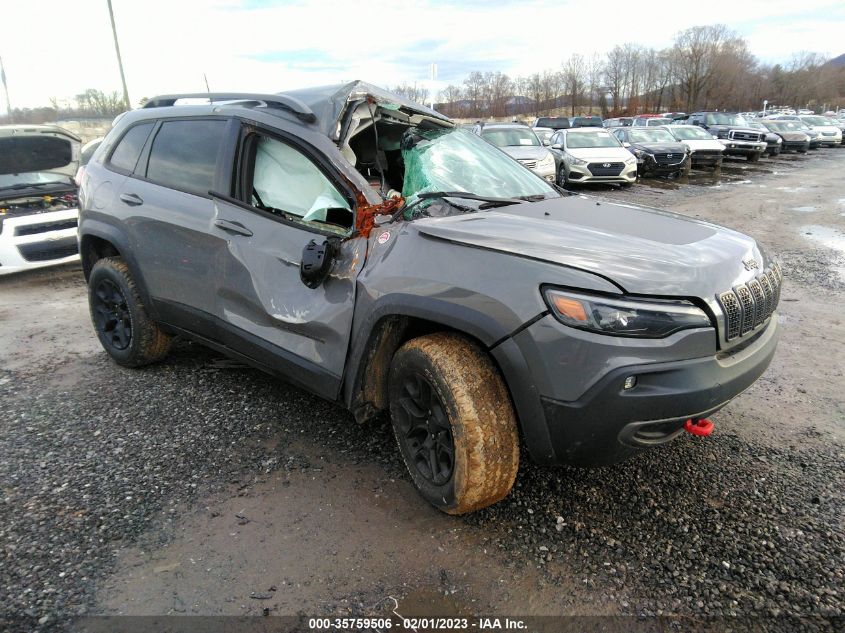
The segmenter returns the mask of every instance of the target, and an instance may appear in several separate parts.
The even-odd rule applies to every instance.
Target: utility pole
[[[110,18],[113,35],[116,54],[119,67],[125,105],[127,110],[132,110],[127,87],[124,72],[115,23],[111,0],[107,0],[107,2]]]
[[[5,97],[7,112],[9,123],[13,123],[13,115],[10,103],[9,95],[5,71],[2,60],[2,57],[0,57],[0,81],[2,81]]]
[[[434,110],[436,97],[435,92],[435,88],[437,76],[437,63],[431,63],[430,68],[430,109]]]

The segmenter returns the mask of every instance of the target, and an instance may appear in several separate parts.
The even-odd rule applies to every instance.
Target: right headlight
[[[547,304],[557,319],[565,325],[602,334],[642,338],[662,338],[684,329],[712,327],[711,321],[705,312],[687,300],[646,299],[623,297],[607,297],[570,292],[548,287],[542,290]]]
[[[568,154],[570,161],[573,165],[577,165],[581,166],[589,164],[588,163],[588,161],[578,158],[570,154]]]
[[[629,156],[631,157],[625,159],[625,164],[632,165],[637,163],[637,158],[633,156]]]

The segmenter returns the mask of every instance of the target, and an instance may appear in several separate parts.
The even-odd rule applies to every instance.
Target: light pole
[[[13,116],[11,107],[10,102],[5,71],[4,66],[2,61],[2,57],[0,57],[0,80],[2,81],[5,97],[7,112],[9,123],[13,123]]]
[[[107,2],[110,18],[113,35],[116,54],[119,68],[123,91],[123,95],[126,109],[131,111],[131,108],[128,91],[126,83],[122,61],[118,40],[111,0],[107,0]]]

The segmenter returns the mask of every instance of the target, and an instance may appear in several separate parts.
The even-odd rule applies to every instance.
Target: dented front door
[[[348,347],[355,302],[356,278],[364,263],[366,240],[359,237],[347,239],[342,242],[329,275],[317,289],[310,289],[300,281],[300,265],[303,249],[312,239],[321,244],[327,236],[303,226],[285,222],[216,198],[213,230],[225,237],[225,247],[216,256],[218,267],[217,298],[222,330],[229,346],[249,356],[292,381],[324,397],[335,399],[338,392]]]

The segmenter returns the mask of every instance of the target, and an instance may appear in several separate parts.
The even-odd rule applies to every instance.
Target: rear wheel
[[[99,260],[94,266],[89,277],[89,305],[93,324],[103,347],[118,364],[129,367],[135,367],[155,362],[165,357],[170,349],[171,338],[162,332],[149,315],[127,266],[121,258],[110,257]]]
[[[516,418],[505,384],[490,358],[478,345],[459,335],[440,333],[413,339],[400,347],[392,361],[389,380],[390,409],[393,427],[402,456],[419,493],[434,506],[449,514],[464,514],[493,504],[505,497],[511,489],[518,470],[519,452]]]

